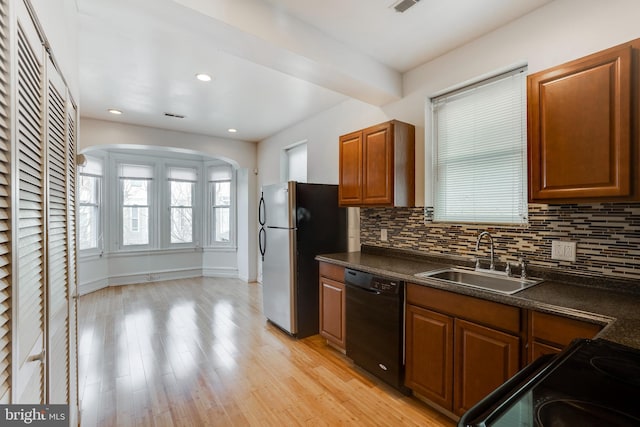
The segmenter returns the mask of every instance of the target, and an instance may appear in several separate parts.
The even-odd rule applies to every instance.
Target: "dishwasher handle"
[[[352,286],[366,289],[371,288],[371,284],[373,280],[373,274],[347,268],[346,267],[344,277],[345,275],[345,283]]]

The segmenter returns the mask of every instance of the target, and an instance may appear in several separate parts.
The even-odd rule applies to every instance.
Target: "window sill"
[[[134,255],[143,255],[166,254],[174,254],[185,253],[202,252],[202,248],[193,246],[192,247],[182,248],[167,248],[145,249],[115,250],[117,251],[105,253],[106,257],[124,257]]]

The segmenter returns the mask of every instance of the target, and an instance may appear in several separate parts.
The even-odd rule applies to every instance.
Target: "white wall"
[[[309,182],[338,183],[338,137],[343,134],[390,119],[396,119],[416,125],[416,201],[419,206],[424,200],[424,164],[425,104],[428,98],[435,94],[482,76],[504,70],[519,64],[528,64],[531,73],[640,37],[640,0],[557,0],[489,34],[405,73],[403,80],[404,96],[401,100],[379,108],[351,100],[295,125],[259,143],[258,150],[259,185],[273,183],[278,177],[276,167],[282,147],[307,138],[309,154]]]

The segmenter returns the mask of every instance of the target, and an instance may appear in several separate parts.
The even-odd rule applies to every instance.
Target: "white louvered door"
[[[0,404],[6,404],[10,402],[11,393],[11,345],[12,341],[11,308],[12,277],[11,264],[12,260],[11,217],[10,213],[11,197],[10,176],[11,172],[10,105],[10,82],[9,71],[10,67],[9,54],[9,31],[8,0],[0,0]]]
[[[77,238],[76,231],[76,202],[77,168],[76,164],[77,142],[77,107],[70,99],[67,103],[66,127],[67,131],[67,194],[68,200],[67,207],[68,211],[67,220],[68,252],[68,326],[68,352],[70,369],[68,373],[68,402],[70,406],[70,414],[71,420],[76,419],[78,412],[78,382],[77,359],[77,273],[76,242]]]
[[[46,116],[47,170],[47,291],[47,334],[46,343],[48,391],[45,401],[52,404],[63,404],[68,403],[69,353],[69,275],[68,194],[67,187],[68,175],[67,168],[75,165],[68,163],[67,139],[66,88],[64,82],[51,61],[47,60],[47,112]]]
[[[17,234],[17,277],[17,290],[12,294],[18,298],[14,302],[14,349],[17,341],[17,353],[13,358],[15,371],[13,403],[40,403],[44,401],[45,381],[44,371],[45,291],[45,262],[46,258],[45,231],[46,224],[45,211],[45,185],[46,157],[44,139],[44,77],[44,53],[35,27],[23,2],[15,2],[17,19],[16,38],[15,101],[16,105],[15,130],[18,172],[15,181],[17,188],[17,204],[13,212],[17,219]]]

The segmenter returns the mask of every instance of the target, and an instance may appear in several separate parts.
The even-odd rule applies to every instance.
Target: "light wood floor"
[[[79,307],[79,383],[82,426],[268,426],[307,425],[454,426],[452,422],[413,398],[403,396],[357,368],[342,354],[332,349],[318,336],[296,341],[266,322],[261,309],[261,286],[230,279],[199,278],[110,288],[81,297]]]

